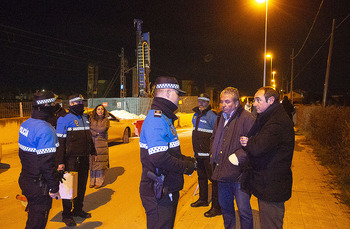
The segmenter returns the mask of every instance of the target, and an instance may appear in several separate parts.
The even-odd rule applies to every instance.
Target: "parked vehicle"
[[[109,116],[108,118],[110,121],[110,127],[108,131],[108,142],[119,141],[121,140],[124,144],[129,142],[129,138],[134,135],[135,131],[135,127],[136,126],[132,125],[132,121],[126,120],[121,120],[119,119],[109,112]]]

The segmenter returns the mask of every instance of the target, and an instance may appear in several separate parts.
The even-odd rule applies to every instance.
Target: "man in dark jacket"
[[[284,204],[291,196],[292,188],[292,175],[291,166],[293,154],[295,138],[293,124],[284,109],[278,100],[279,96],[277,91],[269,87],[264,87],[259,89],[255,95],[255,100],[254,104],[258,114],[256,121],[253,126],[248,135],[242,136],[240,141],[246,152],[252,169],[246,171],[247,175],[247,190],[257,197],[258,201],[260,218],[260,224],[262,229],[282,229],[285,209]]]
[[[239,93],[237,89],[232,87],[228,87],[221,92],[220,98],[220,102],[222,110],[218,115],[218,117],[214,126],[213,137],[211,149],[212,154],[211,161],[214,165],[214,171],[211,179],[218,181],[219,201],[223,216],[225,229],[232,229],[236,228],[234,200],[236,198],[240,219],[241,228],[246,229],[253,229],[253,220],[252,211],[250,203],[250,195],[242,191],[239,180],[241,175],[241,166],[245,163],[246,155],[240,144],[240,136],[247,134],[255,120],[251,113],[247,111],[240,105],[239,98]]]
[[[292,121],[293,119],[293,115],[295,111],[295,109],[293,105],[292,103],[291,105],[291,103],[287,96],[284,96],[283,101],[282,99],[282,104],[287,114]]]
[[[142,203],[147,215],[147,228],[151,229],[156,228],[173,228],[174,224],[179,196],[179,191],[183,189],[184,180],[183,174],[191,175],[195,168],[195,159],[182,155],[178,136],[173,123],[177,118],[174,112],[177,110],[180,96],[186,93],[181,90],[177,81],[174,77],[158,77],[155,84],[154,98],[149,112],[143,123],[140,138],[140,154],[142,166],[142,173],[139,191]]]
[[[210,98],[208,94],[202,93],[198,98],[198,106],[192,109],[195,113],[192,120],[193,127],[192,138],[193,149],[197,163],[197,169],[199,189],[199,199],[190,205],[193,207],[208,206],[208,180],[212,181],[212,206],[210,210],[204,213],[204,216],[209,217],[213,217],[221,214],[221,211],[218,199],[218,191],[217,182],[211,179],[212,173],[212,167],[210,163],[210,139],[212,135],[213,131],[214,124],[217,117],[216,113],[211,110],[210,102]]]
[[[57,152],[56,159],[58,166],[58,170],[62,171],[73,171],[78,172],[78,186],[77,197],[73,199],[74,209],[73,209],[72,200],[66,199],[62,199],[63,209],[62,215],[63,221],[67,226],[75,226],[76,224],[72,216],[78,216],[84,218],[90,218],[91,214],[82,210],[88,176],[89,164],[89,155],[95,155],[96,151],[92,141],[92,136],[90,130],[90,124],[87,116],[83,113],[84,111],[83,97],[77,93],[69,97],[69,113],[63,117],[60,117],[57,122],[57,133],[59,144]]]
[[[56,131],[48,121],[53,115],[55,98],[53,92],[38,92],[34,94],[33,109],[31,117],[20,126],[19,135],[19,156],[21,161],[22,167],[21,173],[19,179],[19,184],[23,194],[28,200],[28,218],[26,225],[26,229],[44,229],[47,223],[49,212],[52,206],[52,198],[60,199],[59,190],[59,183],[55,163],[55,152],[58,145]]]

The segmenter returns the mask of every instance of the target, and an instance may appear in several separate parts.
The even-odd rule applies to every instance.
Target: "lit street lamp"
[[[266,57],[271,59],[271,70],[270,68],[271,80],[273,77],[273,68],[272,59],[272,55],[271,54],[267,54]]]
[[[268,7],[268,0],[256,0],[257,3],[264,3],[264,1],[266,6],[265,19],[265,35],[264,52],[264,71],[263,84],[264,88],[266,84],[266,56],[267,40],[267,23]]]
[[[276,85],[275,76],[276,72],[274,70],[272,73],[272,85],[274,89],[276,89]]]

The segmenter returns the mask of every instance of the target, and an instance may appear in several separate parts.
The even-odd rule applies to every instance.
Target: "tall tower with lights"
[[[151,61],[150,56],[150,33],[142,33],[141,29],[141,25],[143,21],[138,19],[134,19],[134,27],[136,27],[136,49],[137,71],[137,76],[138,80],[137,85],[135,85],[138,89],[138,97],[148,97],[150,94],[150,86],[149,77]]]

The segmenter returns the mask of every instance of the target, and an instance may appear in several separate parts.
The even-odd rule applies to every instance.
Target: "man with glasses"
[[[242,135],[240,139],[241,144],[247,153],[251,168],[244,172],[245,177],[247,177],[245,189],[258,198],[260,221],[260,225],[262,229],[282,229],[285,209],[284,202],[288,200],[291,196],[292,188],[292,175],[291,166],[294,148],[295,137],[293,123],[287,114],[279,100],[279,93],[270,87],[262,87],[256,92],[255,96],[254,105],[258,114],[256,121],[247,135]]]
[[[63,210],[62,217],[63,222],[68,226],[75,226],[76,224],[72,217],[90,218],[91,214],[82,210],[88,176],[89,164],[89,155],[96,154],[96,151],[92,140],[92,136],[90,130],[90,124],[88,118],[84,113],[83,95],[74,94],[69,97],[69,113],[63,117],[60,117],[57,122],[57,133],[59,144],[57,152],[56,159],[60,173],[62,175],[64,171],[73,171],[78,172],[78,188],[77,197],[72,200],[66,199],[62,199]]]
[[[225,229],[232,229],[236,228],[236,222],[234,200],[236,200],[240,219],[241,229],[253,229],[253,217],[250,202],[250,195],[241,190],[240,178],[242,173],[242,167],[246,160],[246,154],[240,144],[240,136],[246,135],[252,126],[255,120],[251,113],[247,111],[240,105],[239,98],[239,93],[237,89],[232,87],[227,87],[220,93],[220,103],[222,111],[219,113],[214,126],[211,149],[212,154],[211,161],[214,167],[212,179],[218,181],[218,190],[219,202],[223,216]]]
[[[174,77],[158,77],[155,83],[154,98],[149,112],[143,123],[140,138],[140,152],[142,167],[142,173],[139,191],[143,206],[145,208],[147,219],[147,228],[173,228],[175,219],[177,206],[179,198],[179,191],[183,189],[184,180],[183,174],[191,175],[195,168],[194,158],[184,156],[181,152],[179,139],[173,123],[178,118],[174,113],[178,108],[180,97],[186,93],[181,90],[177,81]]]

